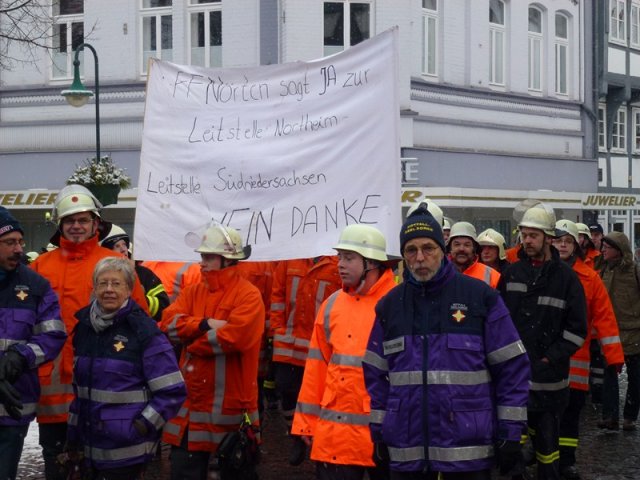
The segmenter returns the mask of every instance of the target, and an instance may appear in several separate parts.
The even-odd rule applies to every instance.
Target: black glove
[[[22,418],[22,414],[21,410],[23,406],[20,395],[16,389],[6,380],[0,380],[0,403],[3,404],[9,416],[15,420],[19,420]]]
[[[149,431],[149,429],[146,424],[145,421],[140,418],[138,418],[133,421],[133,425],[136,430],[140,436],[144,437],[148,435]]]
[[[7,380],[10,384],[14,384],[22,373],[28,368],[28,364],[26,358],[16,351],[9,349],[0,359],[0,379]]]
[[[502,440],[498,442],[496,456],[500,475],[506,475],[512,472],[515,468],[523,463],[522,450],[522,444],[518,441]]]
[[[388,448],[386,444],[382,443],[374,443],[374,447],[373,454],[372,458],[377,467],[385,467],[389,465],[390,460]]]

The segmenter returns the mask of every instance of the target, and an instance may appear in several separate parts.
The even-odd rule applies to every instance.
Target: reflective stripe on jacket
[[[0,281],[0,359],[10,348],[17,351],[25,358],[29,368],[21,374],[13,385],[19,394],[23,404],[22,417],[18,420],[11,419],[0,402],[0,426],[26,425],[35,418],[36,406],[40,393],[40,389],[36,368],[54,359],[63,347],[67,335],[64,324],[60,319],[60,311],[57,297],[47,280],[23,265],[18,265],[16,270],[7,272],[5,278]]]
[[[350,294],[342,290],[337,291],[322,304],[315,323],[310,348],[291,432],[296,435],[313,436],[311,455],[312,460],[343,465],[373,466],[372,456],[373,446],[369,430],[370,401],[365,387],[362,369],[362,361],[375,315],[375,305],[395,284],[392,271],[387,269],[378,281],[364,295]]]
[[[273,361],[289,363],[303,367],[309,345],[309,336],[301,335],[297,313],[297,303],[299,288],[303,278],[313,266],[313,259],[296,259],[280,261],[274,273],[274,278],[271,305],[271,328],[273,332]]]
[[[587,329],[588,335],[582,347],[571,357],[570,370],[570,387],[576,389],[587,391],[589,387],[590,363],[590,346],[592,337],[598,339],[608,365],[624,363],[624,355],[620,341],[618,327],[612,305],[605,287],[597,272],[590,267],[582,260],[577,258],[573,266],[584,289],[587,305]]]
[[[77,320],[74,313],[90,303],[92,291],[92,278],[95,265],[102,259],[108,257],[122,257],[119,253],[99,246],[97,235],[81,243],[73,243],[61,236],[60,247],[39,256],[30,266],[49,281],[59,300],[62,318],[69,336],[61,352],[54,361],[41,366],[38,373],[41,386],[41,394],[37,409],[37,418],[39,423],[67,422],[70,403],[73,399],[72,378],[73,355],[72,336]],[[137,279],[131,297],[148,313],[147,301],[142,286]]]
[[[187,388],[188,396],[177,416],[165,426],[162,440],[178,447],[188,426],[188,450],[193,451],[205,451],[214,452],[226,433],[237,430],[246,411],[254,424],[258,425],[258,409],[257,374],[260,343],[264,327],[264,307],[260,292],[246,280],[241,278],[235,267],[231,266],[216,272],[208,272],[203,282],[187,287],[170,307],[165,310],[160,327],[173,343],[181,343],[183,347],[180,364]],[[208,318],[227,321],[224,326],[210,330],[207,324]]]

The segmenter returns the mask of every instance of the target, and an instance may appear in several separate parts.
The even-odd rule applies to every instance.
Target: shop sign
[[[592,209],[616,209],[635,208],[639,204],[637,196],[633,195],[618,195],[596,194],[588,194],[584,196],[583,195],[582,204],[585,208]]]
[[[58,191],[35,191],[23,190],[21,191],[0,191],[0,205],[5,207],[24,208],[36,208],[40,207],[47,208],[54,204]]]

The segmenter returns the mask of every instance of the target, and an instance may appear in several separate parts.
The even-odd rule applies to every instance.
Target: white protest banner
[[[185,241],[185,235],[213,221],[238,229],[245,243],[253,246],[251,260],[274,260],[332,254],[342,228],[351,223],[373,224],[386,235],[389,253],[397,254],[400,217],[399,107],[397,97],[397,27],[334,56],[314,61],[246,68],[210,69],[153,61],[149,72],[136,213],[135,258],[172,261],[196,260],[198,256]]]

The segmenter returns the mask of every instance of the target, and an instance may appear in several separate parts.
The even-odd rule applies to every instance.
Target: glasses
[[[404,253],[407,258],[412,258],[416,257],[419,250],[424,257],[433,256],[438,249],[439,251],[439,247],[430,245],[425,245],[419,248],[415,246],[409,246],[404,249]]]
[[[66,226],[71,226],[77,223],[78,224],[83,227],[88,225],[93,222],[93,218],[82,218],[76,219],[66,218],[62,220],[62,224]]]
[[[554,245],[558,245],[569,246],[574,244],[574,239],[572,238],[567,238],[563,237],[558,239],[554,239],[552,242]]]
[[[0,244],[4,245],[7,247],[11,248],[15,248],[17,246],[21,246],[19,247],[24,248],[26,246],[26,242],[22,239],[3,239],[5,240],[0,240]]]
[[[96,290],[105,290],[110,287],[115,290],[119,290],[125,287],[125,283],[118,281],[101,281],[96,284]]]

